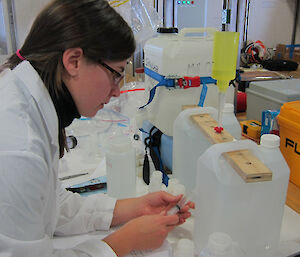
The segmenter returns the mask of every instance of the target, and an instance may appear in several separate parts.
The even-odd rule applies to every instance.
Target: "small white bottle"
[[[220,232],[215,232],[210,235],[208,241],[207,247],[206,247],[199,253],[199,257],[233,257],[233,250],[232,241],[231,237],[227,234]]]
[[[179,180],[176,178],[170,178],[168,182],[167,192],[174,195],[173,190],[176,186],[178,183],[179,185]]]
[[[223,111],[223,115],[222,124],[223,126],[235,139],[239,140],[241,137],[241,127],[234,113],[234,105],[230,103],[225,103]]]
[[[131,142],[129,138],[125,136],[116,136],[106,143],[106,160],[107,182],[107,192],[109,196],[118,198],[118,199],[134,197],[136,196],[136,154]]]
[[[175,195],[180,195],[180,194],[184,195],[186,191],[186,189],[184,185],[179,183],[177,184],[175,184],[172,190],[174,196]]]
[[[149,189],[149,193],[154,192],[160,191],[162,187],[162,172],[157,170],[155,170],[154,172],[153,170],[150,180]]]
[[[194,257],[194,245],[193,241],[189,239],[184,238],[179,240],[175,248],[173,257]]]

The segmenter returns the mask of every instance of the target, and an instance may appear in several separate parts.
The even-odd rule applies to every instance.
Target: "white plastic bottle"
[[[207,246],[199,253],[199,257],[233,257],[233,251],[232,240],[230,236],[224,233],[220,232],[214,232],[216,233],[212,233],[209,237]]]
[[[162,187],[162,172],[157,170],[155,170],[154,172],[153,170],[150,180],[149,189],[149,193],[154,192],[160,191]]]
[[[116,136],[106,143],[106,160],[107,182],[107,191],[109,196],[119,198],[117,199],[133,197],[136,195],[136,154],[134,149],[129,138],[125,136]]]
[[[179,183],[175,185],[172,190],[172,194],[175,195],[180,195],[180,194],[184,195],[186,193],[186,189],[184,185]]]
[[[195,187],[196,183],[197,165],[197,160],[202,153],[212,145],[212,143],[199,127],[192,121],[191,116],[198,114],[209,114],[213,119],[217,120],[218,113],[216,109],[212,107],[198,107],[196,108],[188,109],[181,112],[177,117],[174,123],[173,136],[173,172],[174,178],[177,178],[186,188],[187,194],[191,193]],[[225,104],[225,107],[223,111],[223,126],[234,138],[239,139],[241,132],[241,128],[233,112],[233,104]]]
[[[203,107],[205,108],[197,107],[199,108],[188,109],[181,112],[176,119],[174,123],[173,138],[173,176],[179,180],[186,188],[187,194],[191,193],[195,187],[196,183],[197,165],[197,161],[200,155],[212,144],[207,137],[193,121],[190,117],[195,114],[210,114],[213,118],[217,119],[217,109],[210,107]]]
[[[175,248],[173,257],[194,257],[194,245],[193,241],[189,239],[184,238],[179,240]]]
[[[248,256],[269,256],[270,253],[276,250],[279,244],[281,225],[289,177],[289,169],[279,149],[279,138],[274,135],[267,135],[262,137],[262,142],[260,147],[250,140],[240,140],[233,142],[212,145],[209,149],[204,152],[198,161],[198,168],[196,185],[196,207],[194,231],[194,241],[198,252],[207,244],[209,235],[216,231],[224,231],[237,243],[242,251]],[[256,181],[252,180],[250,183],[242,178],[225,158],[223,154],[234,151],[245,150],[249,151],[265,165],[272,173],[272,178],[267,178],[261,181],[258,176]]]
[[[170,178],[168,182],[167,192],[171,194],[175,194],[173,192],[174,187],[175,188],[178,183],[179,185],[179,180],[176,178]]]
[[[234,111],[234,105],[230,103],[225,103],[223,111],[223,115],[222,124],[225,129],[236,139],[239,140],[241,136],[241,127],[238,121],[235,116]]]

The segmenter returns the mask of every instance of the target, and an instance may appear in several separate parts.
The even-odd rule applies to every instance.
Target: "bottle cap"
[[[173,189],[173,194],[176,195],[185,194],[185,186],[181,184],[177,184],[173,186],[172,191]]]
[[[169,179],[168,183],[168,187],[171,187],[177,184],[179,184],[179,180],[176,178],[172,178],[170,179]]]
[[[194,255],[194,245],[193,241],[189,239],[183,238],[178,241],[175,251],[177,257],[178,256],[193,257]]]
[[[67,136],[66,139],[67,145],[69,149],[73,149],[77,146],[78,142],[76,138],[77,137],[75,137],[71,135],[72,136]]]
[[[152,172],[152,177],[160,177],[161,179],[162,175],[162,172],[158,170],[156,170]]]
[[[165,28],[161,27],[160,26],[157,30],[158,33],[178,33],[178,28],[174,27]]]
[[[272,134],[264,134],[263,136],[262,134],[260,141],[260,145],[267,148],[276,148],[280,146],[280,137],[276,135]]]
[[[220,232],[215,232],[210,235],[208,241],[208,249],[214,254],[218,256],[224,256],[229,252],[232,250],[232,241],[231,237],[227,234]]]
[[[117,136],[106,142],[106,148],[110,151],[121,153],[124,152],[128,152],[132,147],[131,141],[130,140],[127,136],[123,135],[125,136]]]

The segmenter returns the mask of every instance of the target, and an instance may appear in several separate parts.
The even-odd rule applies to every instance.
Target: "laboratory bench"
[[[300,78],[300,63],[296,71],[271,71],[264,69],[258,69],[240,68],[240,79],[238,83],[238,89],[243,92],[245,92],[246,88],[248,87],[250,82],[257,81],[275,80],[288,79],[294,78],[295,79]]]
[[[280,246],[278,251],[273,257],[286,257],[299,251],[300,253],[300,214],[292,209],[292,205],[299,206],[300,193],[290,182],[287,203],[292,202],[292,204],[285,205],[280,240]],[[138,256],[139,257],[145,256],[146,257],[154,257],[158,256],[163,257],[172,257],[172,255],[168,255],[166,247],[175,250],[179,239],[192,239],[193,234],[194,220],[193,216],[180,226],[175,228],[172,232],[170,232],[167,239],[167,243],[163,245],[162,249],[158,249],[152,256],[151,253],[137,255],[129,255],[128,257]],[[103,238],[108,234],[107,232],[99,231],[88,236],[86,235],[79,236],[68,238],[59,238],[55,244],[62,248],[67,246],[72,246],[75,242],[77,243],[83,240],[88,240],[89,236]],[[93,172],[90,165],[89,168],[89,174],[84,178],[88,178],[102,176],[106,174],[105,162],[105,158],[103,155],[99,160],[99,164]],[[136,189],[137,196],[147,193],[148,186],[143,181],[139,175],[137,178]],[[66,185],[72,182],[77,183],[85,177],[81,178],[75,178],[70,181],[65,181]],[[75,162],[76,157],[71,159],[68,155],[67,161]],[[114,227],[109,233],[115,230]],[[63,174],[59,176],[64,176],[67,174]]]

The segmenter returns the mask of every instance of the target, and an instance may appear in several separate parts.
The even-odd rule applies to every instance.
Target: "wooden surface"
[[[300,65],[299,63],[298,68],[296,71],[280,71],[279,73],[288,77],[293,78],[300,78]]]
[[[255,156],[249,151],[247,150],[241,150],[237,151],[229,152],[222,154],[225,158],[231,165],[235,170],[243,179],[246,183],[257,182],[267,181],[271,181],[272,179],[272,172]]]
[[[242,83],[243,82],[260,81],[269,80],[273,80],[284,79],[287,77],[283,74],[281,74],[277,72],[273,71],[263,70],[265,69],[257,70],[245,69],[244,72],[240,73]]]
[[[240,150],[238,151],[228,152],[223,154],[225,158],[246,183],[252,182],[267,181],[272,180],[272,172],[256,157],[248,150]],[[214,129],[218,125],[216,121],[208,114],[196,114],[191,116],[192,121],[198,126],[213,144],[227,142],[232,142],[234,139],[230,133],[224,129],[221,133],[216,133]]]
[[[258,70],[250,69],[243,69],[244,72],[241,73],[241,81],[252,82],[250,81],[255,81],[274,80],[282,79],[295,78],[300,78],[300,65],[298,65],[298,69],[295,71],[270,71],[263,69],[256,69]]]
[[[182,110],[191,109],[192,108],[196,108],[200,106],[196,105],[183,105],[182,108]]]
[[[208,114],[194,114],[196,115],[191,115],[191,118],[194,123],[200,128],[213,144],[227,142],[232,142],[234,139],[232,135],[226,130],[225,129],[220,133],[216,133],[214,129],[214,128],[218,126],[217,122]]]

